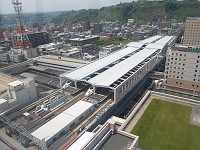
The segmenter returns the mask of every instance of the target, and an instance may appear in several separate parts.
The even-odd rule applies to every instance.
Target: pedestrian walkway
[[[126,128],[125,127],[125,131],[130,133],[133,128],[141,117],[145,111],[147,107],[148,107],[152,100],[152,97],[148,98],[147,100],[139,110],[137,113],[128,124]]]

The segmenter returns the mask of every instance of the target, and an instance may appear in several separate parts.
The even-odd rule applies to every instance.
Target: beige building
[[[181,46],[183,47],[175,47],[168,50],[166,61],[165,74],[166,82],[166,86],[168,89],[177,90],[179,91],[197,95],[200,95],[200,48],[191,48],[184,46],[186,47]]]
[[[188,17],[190,18],[187,18],[185,27],[185,31],[183,40],[183,44],[186,45],[200,45],[200,18]]]

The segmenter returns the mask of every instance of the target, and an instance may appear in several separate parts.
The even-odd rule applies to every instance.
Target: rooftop
[[[94,35],[90,36],[87,36],[78,38],[70,39],[70,41],[84,41],[89,39],[98,38],[100,36]]]
[[[132,143],[134,139],[131,138],[127,136],[122,135],[117,133],[118,134],[110,135],[106,140],[99,149],[100,150],[124,150],[128,149],[128,145]]]
[[[159,49],[155,48],[153,49],[146,49],[139,51],[141,52],[136,53],[130,57],[121,62],[116,65],[105,71],[93,78],[87,81],[90,83],[90,84],[98,86],[103,86],[108,87],[117,80],[139,64],[151,55]]]
[[[126,55],[127,55],[137,50],[137,48],[127,47],[127,48],[120,50],[110,55],[108,55],[108,56],[93,62],[78,69],[74,71],[64,75],[65,77],[70,79],[73,80],[80,80],[100,69],[118,60]]]
[[[49,139],[64,128],[67,127],[65,126],[69,124],[76,118],[72,116],[64,113],[62,113],[60,114],[54,118],[38,129],[31,134],[41,140],[45,139],[46,142]]]
[[[200,20],[200,17],[187,17],[187,20]]]
[[[73,143],[67,150],[82,150],[82,147],[86,145],[88,142],[89,141],[90,141],[95,134],[96,133],[90,132],[85,132],[82,136]]]
[[[74,107],[71,107],[64,111],[63,113],[68,114],[74,117],[77,117],[81,114],[85,112],[85,110],[86,110],[94,105],[92,104],[84,101],[80,101],[76,103],[72,106]]]
[[[191,48],[185,47],[172,47],[174,48],[171,48],[171,50],[176,51],[191,52],[194,53],[200,53],[200,48],[193,48],[189,47]]]
[[[45,139],[46,142],[48,140],[60,131],[62,130],[76,119],[76,117],[80,116],[80,115],[92,106],[94,105],[92,104],[87,102],[81,101],[79,101],[57,116],[51,120],[35,131],[31,134],[41,140],[44,139]]]
[[[12,82],[7,85],[9,85],[14,87],[19,85],[23,84],[23,82],[18,80],[13,82]]]

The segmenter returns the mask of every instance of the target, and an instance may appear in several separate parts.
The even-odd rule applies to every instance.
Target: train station
[[[54,90],[50,95],[35,102],[23,108],[19,111],[3,116],[1,120],[6,124],[6,133],[10,135],[21,136],[21,141],[24,146],[28,146],[28,143],[32,143],[43,149],[57,149],[66,143],[69,139],[75,135],[82,135],[85,131],[92,132],[100,124],[105,123],[108,118],[118,112],[125,108],[129,101],[126,95],[130,95],[133,97],[145,86],[150,76],[150,72],[155,70],[165,58],[164,54],[169,46],[174,43],[176,37],[170,36],[156,36],[137,42],[132,42],[126,45],[124,48],[112,53],[107,56],[67,72],[59,75],[60,83],[60,90]],[[116,136],[121,136],[120,132]]]

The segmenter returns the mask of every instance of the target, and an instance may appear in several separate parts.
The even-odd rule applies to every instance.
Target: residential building
[[[199,95],[200,95],[200,69],[199,71],[200,63],[200,48],[182,46],[180,47],[174,47],[168,50],[166,61],[165,75],[166,81],[166,87],[169,89],[175,90],[192,94]]]
[[[190,17],[188,18],[187,18],[185,27],[185,31],[183,40],[183,44],[186,45],[200,45],[200,18]]]

